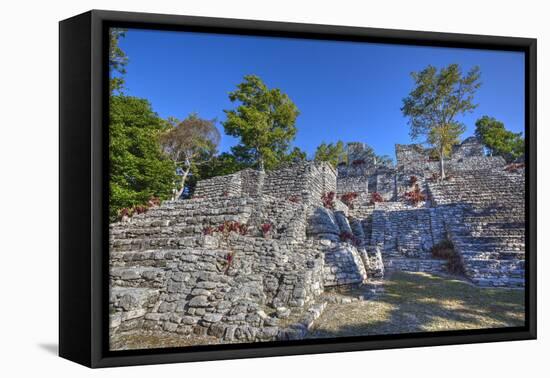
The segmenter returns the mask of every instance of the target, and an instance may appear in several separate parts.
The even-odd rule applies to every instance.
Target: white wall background
[[[4,377],[33,376],[68,376],[143,377],[148,376],[287,377],[325,377],[351,374],[362,377],[444,377],[485,376],[498,377],[541,376],[549,367],[548,301],[543,301],[549,281],[542,272],[550,274],[545,239],[548,223],[545,213],[550,209],[547,189],[550,184],[545,164],[550,164],[550,155],[546,150],[550,141],[547,106],[550,85],[548,72],[550,41],[549,13],[544,1],[491,1],[467,0],[444,2],[440,0],[360,1],[310,1],[290,0],[262,1],[233,0],[167,1],[121,0],[43,1],[7,0],[1,4],[0,114],[0,375]],[[538,38],[539,229],[539,341],[532,341],[318,355],[110,369],[93,371],[57,357],[55,351],[57,342],[58,148],[58,21],[93,8],[206,16],[420,30],[532,37]]]

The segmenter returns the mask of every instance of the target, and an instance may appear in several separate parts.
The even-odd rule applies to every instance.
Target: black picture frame
[[[60,22],[59,89],[59,158],[59,213],[59,356],[90,367],[103,367],[274,356],[473,343],[536,339],[536,66],[537,62],[536,39],[398,30],[214,18],[93,10]],[[108,94],[107,29],[112,26],[149,29],[350,41],[515,51],[525,52],[526,187],[526,321],[524,327],[431,333],[425,333],[246,344],[214,345],[129,351],[109,351],[107,347],[108,333],[108,251],[107,188]]]

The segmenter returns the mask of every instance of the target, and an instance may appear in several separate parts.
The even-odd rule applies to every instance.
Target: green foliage
[[[176,178],[173,164],[162,152],[159,142],[159,137],[168,127],[165,121],[152,111],[151,106],[147,100],[128,96],[117,95],[110,98],[110,134],[109,147],[110,169],[110,190],[109,205],[111,222],[115,220],[120,209],[147,203],[150,198],[155,197],[162,199],[169,199]]]
[[[411,75],[416,86],[403,101],[402,111],[405,116],[409,117],[410,135],[414,140],[423,135],[427,138],[427,142],[436,149],[441,164],[441,177],[443,180],[445,175],[443,161],[464,131],[464,126],[455,120],[457,116],[473,111],[477,105],[473,103],[473,98],[476,91],[480,86],[480,72],[478,67],[474,67],[464,76],[458,64],[452,64],[439,70],[431,65],[419,72],[413,72]]]
[[[322,161],[329,162],[335,168],[339,162],[344,161],[346,157],[344,145],[343,141],[338,141],[335,143],[323,143],[317,147],[315,154],[314,161]]]
[[[388,155],[377,155],[376,158],[377,164],[380,165],[388,165],[388,166],[393,164],[393,159]]]
[[[294,147],[289,153],[284,155],[280,160],[283,162],[293,163],[306,161],[307,160],[307,156],[306,152],[302,150],[298,147]]]
[[[269,89],[258,76],[246,75],[242,83],[238,85],[236,90],[229,93],[230,100],[239,104],[234,110],[225,110],[227,118],[223,123],[226,134],[240,138],[240,152],[247,155],[259,169],[264,170],[264,168],[271,169],[279,164],[281,159],[286,153],[296,134],[295,122],[299,112],[296,106],[289,97],[278,89]]]
[[[189,196],[193,193],[198,181],[214,177],[232,174],[244,169],[253,167],[252,165],[239,159],[235,154],[225,152],[211,158],[206,164],[203,164],[192,167],[186,186],[189,190]]]
[[[476,128],[475,135],[480,139],[491,155],[499,155],[503,157],[509,162],[513,161],[524,154],[524,140],[521,133],[515,133],[505,129],[505,125],[501,122],[492,117],[484,116],[476,121]]]
[[[120,93],[124,86],[124,80],[122,76],[126,73],[126,67],[128,62],[128,58],[123,50],[119,46],[119,39],[125,36],[126,30],[117,28],[109,28],[109,59],[110,81],[110,92],[113,93],[117,92]],[[115,74],[119,74],[116,77]]]
[[[449,157],[452,147],[460,142],[460,136],[465,132],[465,125],[458,123],[449,123],[431,129],[428,134],[427,139],[429,144],[436,147],[432,151],[439,159]]]

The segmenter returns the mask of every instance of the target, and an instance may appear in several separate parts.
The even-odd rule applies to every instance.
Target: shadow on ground
[[[314,328],[307,337],[312,338],[388,334],[508,327],[524,325],[524,291],[516,289],[495,289],[479,288],[461,280],[422,273],[397,272],[389,276],[384,284],[384,290],[378,297],[368,301],[329,305],[322,316],[317,321]]]

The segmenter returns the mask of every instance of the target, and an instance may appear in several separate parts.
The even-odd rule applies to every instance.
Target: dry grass
[[[445,278],[422,273],[409,273],[399,272],[389,277],[384,285],[385,289],[378,298],[368,301],[328,306],[323,315],[317,320],[315,328],[307,338],[350,336],[452,330],[475,329],[520,326],[524,325],[524,290],[506,289],[481,289],[459,280],[451,278]]]
[[[159,331],[141,331],[129,331],[119,333],[111,337],[110,344],[110,350],[117,350],[149,349],[156,348],[183,347],[189,346],[202,345],[220,344],[220,340],[214,337],[206,336],[189,335],[187,336],[174,333]]]

